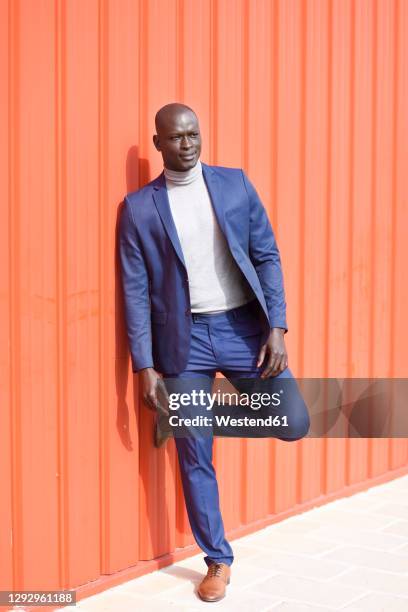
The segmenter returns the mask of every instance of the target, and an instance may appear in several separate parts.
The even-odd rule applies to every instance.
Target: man
[[[182,104],[172,103],[164,106],[156,114],[153,141],[163,160],[164,171],[146,186],[126,196],[119,224],[119,243],[127,327],[133,371],[139,372],[144,400],[150,409],[163,408],[158,393],[162,377],[176,385],[210,391],[217,370],[230,380],[242,377],[249,379],[294,378],[289,368],[284,336],[287,330],[285,297],[279,251],[265,210],[252,184],[241,169],[210,166],[200,161],[201,137],[198,118],[192,109]],[[175,437],[186,507],[195,540],[206,555],[207,574],[199,586],[198,595],[205,601],[217,601],[225,596],[234,557],[231,547],[225,537],[219,502],[216,474],[212,462],[213,436]],[[297,389],[287,405],[289,425],[281,439],[294,440],[305,436],[309,427],[308,412]]]

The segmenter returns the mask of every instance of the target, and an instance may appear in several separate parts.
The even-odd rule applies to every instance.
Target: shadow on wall
[[[143,529],[139,529],[139,550],[135,552],[135,561],[145,561],[169,554],[163,565],[171,563],[171,553],[176,545],[172,531],[177,518],[177,531],[190,534],[189,524],[184,523],[183,495],[176,495],[176,491],[182,490],[176,466],[176,454],[174,441],[170,440],[166,447],[159,449],[154,448],[153,438],[155,414],[144,405],[139,387],[139,376],[130,374],[133,378],[131,406],[127,402],[130,369],[129,364],[130,359],[126,329],[123,292],[121,280],[118,244],[118,224],[123,205],[122,200],[118,205],[116,219],[115,274],[115,329],[116,347],[115,376],[117,399],[117,412],[116,421],[117,431],[124,446],[129,452],[138,449],[135,459],[135,471],[139,465],[139,479],[135,482],[139,489],[138,506],[135,510],[135,524],[143,525]],[[138,146],[133,146],[128,153],[126,163],[126,183],[127,193],[137,190],[152,179],[149,161],[139,157]],[[132,409],[135,415],[135,426],[130,417]],[[189,541],[193,542],[191,534]]]

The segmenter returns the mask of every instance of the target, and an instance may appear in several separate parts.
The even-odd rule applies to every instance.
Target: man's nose
[[[186,136],[182,138],[182,140],[181,145],[183,149],[187,149],[190,148],[192,143],[191,143],[190,139]]]

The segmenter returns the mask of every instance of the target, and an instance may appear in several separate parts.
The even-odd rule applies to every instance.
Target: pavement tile
[[[335,542],[329,541],[316,540],[311,537],[300,537],[299,535],[274,532],[267,534],[259,532],[255,535],[249,536],[247,542],[264,550],[279,550],[289,552],[316,555],[333,550],[337,545]]]
[[[399,535],[408,538],[408,521],[400,520],[396,520],[390,525],[381,530],[385,533],[393,534],[394,535]]]
[[[206,570],[206,565],[204,559],[204,554],[199,554],[189,557],[172,565],[167,566],[159,570],[167,573],[171,568],[180,567],[184,567],[195,571],[201,574]]]
[[[394,549],[393,547],[392,552],[394,552],[398,554],[401,554],[408,555],[408,542],[403,545],[397,545]],[[407,540],[405,537],[405,541]],[[388,536],[391,537],[393,536]]]
[[[313,517],[318,519],[320,526],[325,525],[333,525],[337,528],[339,526],[350,527],[356,529],[383,529],[390,525],[395,518],[382,515],[376,515],[367,513],[350,511],[339,510],[330,508],[330,504],[325,508],[318,508],[313,510]]]
[[[388,534],[380,531],[357,529],[350,527],[339,526],[335,529],[330,525],[326,525],[310,534],[310,538],[341,544],[349,543],[369,548],[387,551],[393,550],[407,542],[407,538],[401,536]]]
[[[177,573],[164,573],[160,570],[126,582],[116,587],[117,592],[125,592],[140,596],[149,596],[149,597],[158,592],[162,592],[176,587],[184,583],[186,577],[185,577],[181,571],[178,576]]]
[[[370,594],[365,596],[361,599],[354,603],[341,609],[342,611],[351,612],[407,612],[407,600],[389,595],[374,594]]]
[[[162,569],[161,572],[177,580],[177,586],[184,583],[188,580],[192,585],[203,578],[207,570],[205,565],[200,559],[201,563],[195,563],[190,566],[185,565],[181,565],[177,563],[170,566]],[[153,595],[161,592],[159,589]]]
[[[315,604],[312,606],[296,602],[284,601],[269,609],[271,612],[332,612],[335,608],[329,608],[325,606],[318,606]]]
[[[211,602],[211,608],[217,607],[225,610],[245,612],[262,612],[281,600],[282,599],[273,594],[263,594],[253,590],[249,590],[244,593],[241,587],[231,582],[227,587],[226,596],[223,600],[216,602]],[[177,605],[184,606],[193,606],[201,610],[208,609],[209,602],[205,602],[200,599],[197,593],[198,581],[194,589],[189,585],[185,585],[180,588],[159,596],[154,600],[157,602],[170,602]]]
[[[327,506],[323,506],[324,509],[329,507],[334,510],[340,510],[348,512],[360,512],[369,513],[373,512],[379,505],[384,503],[387,499],[384,498],[371,496],[365,492],[332,501]],[[392,501],[389,497],[387,501]]]
[[[251,588],[251,586],[257,583],[275,575],[277,573],[273,567],[250,564],[248,559],[247,561],[236,564],[234,563],[231,569],[231,576],[230,585],[240,588],[246,587]],[[204,574],[200,579],[206,575]]]
[[[406,575],[365,568],[351,568],[350,570],[330,581],[330,585],[342,585],[357,587],[368,591],[372,591],[378,593],[388,593],[396,596],[408,598],[408,579]],[[408,609],[408,600],[407,602],[407,611]]]
[[[267,531],[271,533],[283,533],[304,534],[312,532],[320,527],[320,522],[317,520],[312,520],[307,518],[303,518],[305,514],[302,515],[291,517],[280,523],[272,524],[274,525],[269,526]]]
[[[307,555],[291,554],[280,551],[269,551],[247,560],[247,564],[252,564],[256,567],[270,568],[276,572],[312,578],[317,577],[322,580],[331,578],[345,571],[349,566],[345,563],[339,562],[336,560],[330,561],[325,558],[314,558]]]
[[[333,583],[333,581],[327,582],[295,576],[281,574],[270,578],[265,582],[257,584],[257,591],[263,594],[269,593],[289,601],[293,600],[310,605],[317,605],[335,608],[351,603],[354,599],[365,594],[368,590],[361,587],[351,586],[347,586]]]
[[[166,611],[187,612],[192,612],[192,608],[171,602],[168,602],[168,605],[163,606],[163,602],[153,601],[147,598],[143,598],[132,595],[128,593],[118,593],[115,588],[106,592],[83,599],[73,608],[82,612],[148,612],[162,612]],[[71,609],[66,607],[66,611]]]
[[[371,550],[356,546],[345,546],[322,556],[319,561],[323,563],[327,560],[337,561],[342,563],[344,567],[356,566],[360,566],[383,570],[398,573],[403,573],[408,572],[408,556],[400,555],[388,552]]]
[[[374,508],[373,511],[376,514],[380,514],[386,516],[408,520],[408,504],[386,503],[382,502]]]

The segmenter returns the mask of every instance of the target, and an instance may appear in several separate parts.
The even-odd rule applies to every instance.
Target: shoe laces
[[[210,565],[208,572],[208,576],[210,577],[214,577],[214,576],[218,577],[222,575],[223,568],[223,564],[218,563],[214,563]]]

